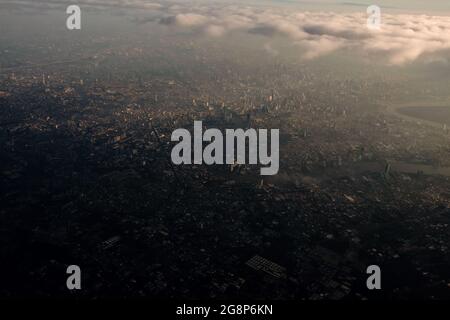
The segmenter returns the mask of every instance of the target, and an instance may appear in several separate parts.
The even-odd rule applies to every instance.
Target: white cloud
[[[351,49],[355,53],[359,50],[385,58],[388,63],[399,65],[415,61],[421,56],[440,53],[450,49],[450,17],[421,15],[382,14],[382,21],[381,30],[371,30],[366,26],[367,16],[365,12],[359,13],[340,14],[331,12],[295,12],[274,8],[265,9],[234,6],[220,7],[209,6],[198,8],[204,18],[202,22],[207,34],[217,37],[235,30],[270,37],[284,37],[293,41],[292,43],[302,48],[304,57],[310,59],[331,53],[337,50]],[[176,13],[172,22],[177,22],[177,17],[183,13]],[[177,9],[182,11],[188,8],[181,6]],[[190,12],[194,12],[196,8],[189,8]]]
[[[179,14],[174,17],[174,23],[182,27],[194,27],[206,25],[208,22],[208,17],[203,16],[203,15],[192,13],[189,13],[185,14]]]

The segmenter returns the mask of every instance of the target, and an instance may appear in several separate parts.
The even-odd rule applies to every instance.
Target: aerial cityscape
[[[0,298],[35,297],[89,299],[108,298],[328,300],[449,300],[450,292],[450,5],[445,1],[378,1],[382,20],[375,30],[368,27],[368,3],[280,1],[105,1],[28,1],[2,0],[0,10]],[[173,161],[174,132],[181,128],[193,133],[197,122],[202,130],[215,129],[225,134],[226,130],[255,129],[255,133],[279,131],[278,167],[268,175],[261,174],[264,162],[199,162],[191,161],[181,164]],[[81,290],[67,290],[67,267],[76,264],[82,271]],[[66,8],[75,3],[81,10],[81,28],[68,29]],[[375,265],[381,270],[381,288],[367,288],[368,267]],[[266,149],[273,157],[276,146],[273,133]]]

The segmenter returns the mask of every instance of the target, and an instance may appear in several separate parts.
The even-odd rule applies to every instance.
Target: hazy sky
[[[393,11],[399,11],[409,13],[422,13],[426,14],[430,13],[443,15],[450,14],[450,0],[355,0],[150,0],[146,1],[134,0],[103,0],[99,1],[91,0],[82,0],[78,1],[60,0],[0,0],[0,4],[15,4],[19,6],[23,5],[27,3],[33,6],[44,4],[48,6],[67,3],[73,4],[76,3],[80,4],[89,3],[108,3],[112,6],[139,3],[163,3],[167,4],[174,3],[189,4],[187,3],[197,4],[201,3],[205,5],[209,3],[215,4],[219,3],[223,3],[241,5],[267,5],[294,6],[306,10],[320,10],[343,11],[361,11],[370,5],[377,5],[386,10]]]
[[[374,30],[368,27],[368,18],[366,10],[369,3],[362,0],[337,1],[327,0],[302,1],[297,0],[136,0],[77,0],[84,11],[91,7],[102,13],[117,12],[152,30],[156,23],[174,32],[189,32],[196,35],[216,39],[239,33],[243,33],[264,39],[269,47],[272,41],[282,38],[286,39],[294,49],[299,46],[302,58],[313,59],[340,51],[360,54],[367,57],[377,57],[393,65],[406,65],[421,59],[448,61],[450,54],[450,0],[431,0],[427,1],[409,0],[379,0],[375,3],[381,7],[381,28]],[[14,4],[19,8],[27,7],[43,12],[53,9],[65,16],[64,5],[73,4],[72,0],[0,0],[2,4]]]
[[[371,1],[363,0],[314,0],[310,1],[294,0],[263,0],[263,2],[284,4],[289,5],[295,5],[320,9],[331,10],[361,10],[357,8],[367,7],[374,4],[386,9],[395,10],[400,10],[406,12],[440,13],[450,13],[450,0],[375,0]]]

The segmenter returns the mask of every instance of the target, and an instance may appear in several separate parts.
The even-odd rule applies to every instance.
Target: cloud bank
[[[340,50],[359,51],[368,54],[375,54],[385,58],[389,64],[400,65],[412,62],[425,55],[432,54],[440,54],[450,50],[450,17],[421,15],[391,14],[382,14],[381,30],[375,30],[367,28],[367,16],[366,12],[345,14],[329,12],[289,12],[281,9],[271,8],[263,9],[231,6],[216,9],[208,7],[197,8],[195,14],[193,11],[176,13],[163,20],[166,24],[182,28],[187,28],[213,36],[220,36],[237,31],[260,35],[268,38],[283,37],[288,39],[303,49],[303,57],[309,59],[319,57]]]
[[[367,27],[367,15],[364,9],[361,13],[304,12],[278,7],[234,5],[227,5],[222,2],[186,1],[172,2],[168,1],[158,2],[139,0],[79,0],[79,5],[99,8],[138,9],[143,23],[155,21],[170,28],[197,32],[210,37],[221,37],[234,32],[242,32],[269,38],[282,37],[291,41],[294,46],[298,46],[301,55],[307,59],[312,59],[341,50],[345,50],[383,57],[389,64],[402,65],[413,62],[426,55],[441,55],[450,50],[450,17],[440,16],[400,14],[388,14],[381,12],[381,30],[372,30]],[[39,5],[49,7],[63,5],[70,2],[65,0],[35,1],[2,1],[7,3],[25,6],[29,4],[35,7]],[[265,50],[273,54],[276,49],[266,46]],[[152,16],[150,20],[141,17],[147,13]]]

